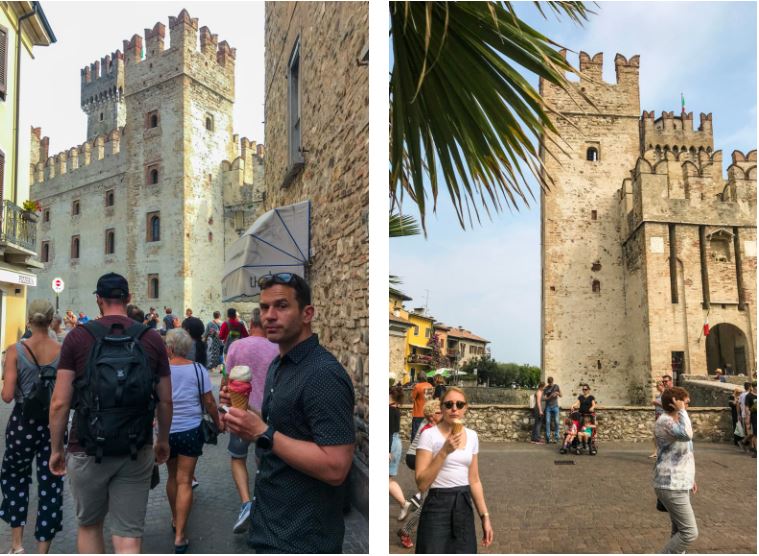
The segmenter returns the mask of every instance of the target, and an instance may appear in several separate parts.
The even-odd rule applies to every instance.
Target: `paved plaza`
[[[247,546],[245,534],[233,535],[231,530],[240,508],[239,498],[230,473],[229,457],[226,450],[228,435],[221,435],[218,446],[204,446],[204,455],[199,458],[196,476],[201,484],[194,490],[193,508],[189,520],[188,534],[190,541],[190,553],[251,553],[252,549]],[[173,553],[173,534],[171,528],[171,515],[165,492],[166,466],[161,466],[161,484],[150,492],[142,553]],[[67,481],[64,491],[64,513],[63,530],[55,537],[50,553],[76,553],[76,527],[72,502]],[[360,513],[353,509],[346,516],[346,533],[343,548],[344,553],[366,553],[368,544],[368,522]],[[28,552],[36,552],[36,543],[33,537],[36,508],[36,479],[34,479],[27,527],[24,536],[24,546]],[[3,552],[10,547],[11,531],[6,522],[0,522],[0,548]],[[5,424],[12,408],[11,404],[0,404],[0,422],[2,426],[2,445],[4,451],[4,438]],[[106,518],[106,551],[113,552]],[[214,395],[218,398],[219,375],[213,375]],[[252,479],[256,470],[252,469],[250,475]]]
[[[560,455],[556,446],[509,443],[480,443],[480,472],[495,533],[494,543],[488,548],[478,547],[482,553],[660,553],[670,532],[669,515],[655,511],[656,498],[651,485],[653,461],[647,457],[653,447],[651,443],[602,443],[596,457]],[[757,553],[756,461],[731,444],[695,443],[696,476],[700,492],[692,499],[700,534],[689,553]],[[390,498],[390,525],[389,540],[391,553],[412,553],[415,549],[403,550],[396,537],[398,505]],[[398,478],[407,497],[414,487],[412,472],[402,463]],[[574,465],[561,465],[558,461],[574,461]]]

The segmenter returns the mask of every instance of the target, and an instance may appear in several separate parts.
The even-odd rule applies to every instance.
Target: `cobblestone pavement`
[[[656,498],[651,485],[653,460],[646,458],[652,449],[652,443],[601,443],[597,456],[561,456],[555,445],[480,443],[480,472],[495,534],[494,543],[486,549],[480,546],[480,553],[660,553],[670,533],[669,515],[655,511]],[[699,492],[692,500],[700,534],[689,553],[757,553],[756,461],[731,444],[695,443],[696,476]],[[391,553],[411,553],[415,549],[403,550],[398,541],[398,505],[390,498],[390,525],[389,540]],[[412,471],[402,464],[398,476],[405,495],[409,496],[414,488]],[[575,461],[574,465],[556,465],[559,460]]]
[[[239,511],[239,498],[231,476],[227,451],[228,435],[222,435],[217,446],[204,446],[204,455],[199,458],[196,474],[200,484],[194,491],[194,499],[188,527],[191,553],[252,553],[245,541],[246,534],[233,535],[231,530]],[[142,553],[173,553],[173,534],[171,528],[171,515],[165,492],[166,466],[161,466],[161,484],[150,492]],[[52,545],[51,553],[76,553],[76,526],[72,500],[67,481],[64,488],[63,529],[56,537]],[[368,521],[353,508],[345,517],[346,531],[343,549],[345,553],[368,553]],[[36,512],[36,478],[31,490],[28,524],[25,532],[24,545],[28,552],[36,552],[36,543],[33,537],[34,519]],[[13,405],[0,403],[0,443],[4,449],[4,430]],[[11,532],[7,524],[0,521],[0,553],[10,547]],[[109,521],[106,517],[106,550],[112,554],[113,550],[110,540]],[[218,400],[219,375],[214,375],[212,379],[215,394]],[[254,477],[255,470],[250,468],[250,478]],[[251,481],[251,494],[254,487]]]

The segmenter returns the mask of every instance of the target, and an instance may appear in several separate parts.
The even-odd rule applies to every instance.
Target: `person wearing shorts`
[[[262,326],[260,310],[254,309],[249,328],[249,336],[236,341],[230,346],[226,358],[226,368],[230,371],[237,366],[248,366],[251,372],[251,390],[248,401],[248,407],[260,413],[263,400],[263,391],[267,373],[271,363],[278,354],[278,346],[267,339]],[[244,533],[248,528],[250,514],[252,507],[249,485],[249,478],[246,461],[250,444],[251,443],[230,432],[229,437],[228,451],[231,458],[231,467],[233,479],[236,485],[241,502],[241,508],[233,528],[234,533]]]
[[[168,472],[166,491],[172,513],[173,521],[175,553],[186,553],[189,545],[186,529],[193,498],[192,482],[198,458],[203,452],[203,439],[201,431],[201,424],[203,416],[203,406],[221,431],[222,428],[207,369],[202,365],[189,359],[188,356],[193,347],[193,340],[184,328],[175,328],[166,333],[166,346],[170,363],[172,383],[173,415],[169,438],[170,454],[167,464]]]
[[[148,443],[138,449],[135,459],[128,456],[103,456],[101,463],[95,463],[96,456],[87,456],[78,438],[78,411],[74,416],[67,448],[64,455],[64,439],[74,392],[74,380],[83,376],[95,340],[84,327],[76,327],[68,333],[61,348],[56,381],[50,407],[50,419],[51,455],[49,459],[50,470],[57,476],[68,475],[78,524],[77,549],[79,553],[104,553],[103,523],[108,513],[114,549],[118,553],[140,553],[153,465],[165,463],[169,455],[168,439],[172,413],[170,367],[163,340],[156,330],[147,330],[139,340],[156,380],[158,439],[153,443],[153,434],[148,435]],[[127,315],[126,309],[131,300],[127,279],[117,274],[108,272],[97,281],[96,300],[102,315],[96,322],[108,329],[118,324],[126,329],[135,324]]]

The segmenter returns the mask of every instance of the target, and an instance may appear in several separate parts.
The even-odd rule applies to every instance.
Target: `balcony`
[[[30,256],[31,255],[36,255],[36,223],[29,221],[22,216],[23,211],[22,208],[8,200],[4,200],[2,206],[2,220],[0,226],[0,249],[4,250],[5,254]]]
[[[417,354],[410,354],[407,359],[408,363],[415,364],[429,364],[432,360],[431,356],[427,355]]]

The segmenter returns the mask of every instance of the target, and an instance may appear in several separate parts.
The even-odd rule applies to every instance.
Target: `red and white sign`
[[[55,293],[61,293],[64,289],[64,282],[61,278],[57,277],[53,279],[52,284],[52,288]]]

